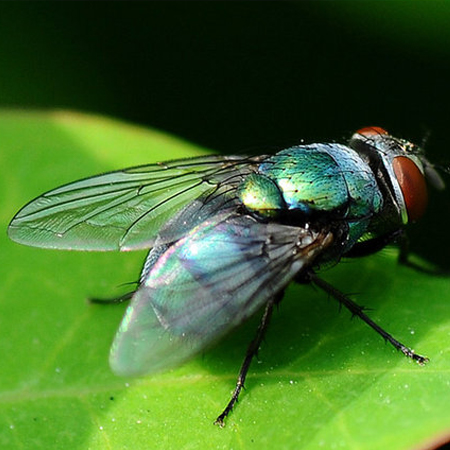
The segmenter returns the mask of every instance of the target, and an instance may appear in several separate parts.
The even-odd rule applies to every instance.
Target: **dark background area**
[[[432,161],[448,165],[450,158],[448,135],[450,92],[450,3],[442,1],[267,2],[1,2],[0,7],[0,107],[41,108],[66,108],[103,114],[163,130],[207,147],[216,152],[232,153],[272,151],[300,141],[345,141],[354,130],[367,125],[380,125],[394,134],[420,143],[427,135],[426,152]],[[450,238],[447,231],[450,226],[450,194],[433,192],[428,216],[411,229],[412,249],[428,259],[450,267]]]

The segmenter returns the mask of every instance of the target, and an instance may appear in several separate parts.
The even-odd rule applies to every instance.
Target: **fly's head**
[[[400,227],[417,220],[422,216],[426,208],[428,197],[426,180],[437,189],[444,189],[444,183],[432,164],[426,159],[420,147],[406,140],[394,137],[380,127],[367,127],[359,130],[351,137],[349,145],[359,153],[369,164],[374,172],[383,195],[385,204],[382,215],[384,222],[390,223]]]

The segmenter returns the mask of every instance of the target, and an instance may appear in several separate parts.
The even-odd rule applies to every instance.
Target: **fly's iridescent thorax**
[[[435,187],[441,190],[444,186],[443,181],[432,166],[423,155],[420,148],[408,141],[391,136],[384,129],[377,127],[368,127],[358,131],[352,136],[349,145],[357,151],[368,163],[376,175],[380,189],[385,199],[385,205],[378,218],[379,227],[383,228],[380,232],[385,232],[388,227],[400,227],[418,219],[423,215],[427,205],[427,192],[426,179]]]
[[[288,148],[265,160],[259,167],[257,173],[245,179],[239,189],[239,196],[242,202],[249,210],[257,212],[264,216],[275,216],[278,210],[301,211],[307,216],[317,212],[327,213],[341,210],[344,217],[349,220],[359,219],[375,213],[380,209],[382,201],[372,169],[352,148],[338,144],[311,144]]]
[[[311,144],[292,147],[281,151],[260,164],[258,172],[243,181],[239,189],[239,198],[248,210],[266,218],[275,218],[281,215],[288,216],[303,217],[306,222],[318,217],[331,217],[342,221],[349,229],[349,235],[346,246],[351,246],[364,232],[371,218],[382,209],[383,199],[373,171],[366,161],[354,150],[348,146],[337,144]]]

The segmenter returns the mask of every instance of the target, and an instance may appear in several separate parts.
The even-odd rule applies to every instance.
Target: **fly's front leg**
[[[373,321],[364,313],[364,308],[354,302],[341,292],[320,278],[313,272],[309,272],[307,276],[312,283],[326,292],[349,310],[354,316],[358,316],[360,318],[379,334],[387,341],[393,345],[396,349],[401,351],[406,356],[414,360],[422,365],[428,362],[428,358],[415,353],[414,350],[407,347],[397,340],[390,334],[388,333]]]
[[[237,401],[244,384],[249,368],[253,358],[257,353],[265,334],[265,332],[268,327],[273,310],[274,305],[280,301],[284,293],[281,293],[268,303],[267,304],[260,322],[255,338],[252,340],[247,349],[246,354],[238,375],[236,386],[229,402],[221,414],[217,418],[214,423],[222,428],[225,425],[224,420],[229,415]]]

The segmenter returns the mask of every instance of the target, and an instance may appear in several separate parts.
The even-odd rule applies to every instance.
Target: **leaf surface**
[[[177,369],[151,377],[121,379],[112,374],[107,364],[109,347],[126,306],[104,306],[87,304],[86,298],[115,296],[130,289],[120,284],[137,280],[145,252],[113,253],[78,253],[30,248],[10,242],[5,233],[8,222],[21,206],[36,196],[63,183],[105,171],[174,158],[204,154],[203,149],[152,130],[144,129],[104,118],[63,112],[31,113],[0,111],[0,200],[1,238],[0,349],[3,364],[0,374],[0,448],[64,448],[79,449],[268,448],[305,449],[329,448],[410,450],[450,432],[449,384],[450,374],[450,279],[427,276],[396,264],[396,252],[389,251],[364,259],[343,263],[323,273],[324,278],[369,308],[371,317],[400,340],[430,358],[430,363],[422,368],[388,346],[364,324],[339,309],[335,301],[307,286],[291,286],[274,317],[258,358],[251,367],[245,391],[223,430],[212,424],[228,400],[247,345],[253,337],[259,318],[252,319],[213,349]]]

